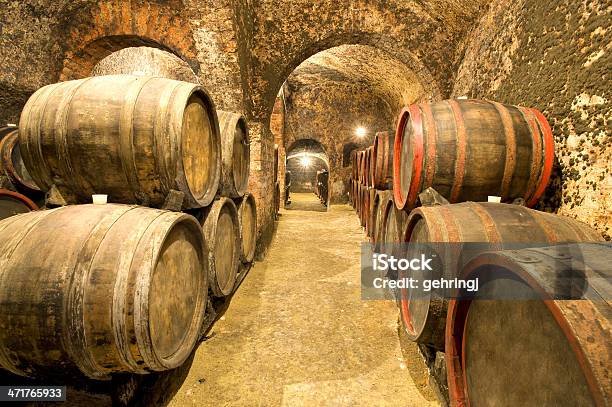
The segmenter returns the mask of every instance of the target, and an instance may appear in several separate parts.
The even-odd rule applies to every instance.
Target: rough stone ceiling
[[[288,84],[296,86],[325,86],[331,83],[358,86],[387,102],[392,109],[396,110],[403,105],[413,103],[423,98],[425,92],[416,74],[399,61],[383,51],[370,46],[358,45],[343,45],[317,53],[302,63],[289,77]]]

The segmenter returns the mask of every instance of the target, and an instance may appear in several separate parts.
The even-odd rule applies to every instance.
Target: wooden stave
[[[219,186],[219,191],[222,196],[233,198],[238,198],[243,196],[246,192],[248,188],[248,181],[250,169],[250,141],[247,121],[242,114],[221,110],[217,110],[217,114],[219,122],[221,143],[221,174]],[[235,129],[240,126],[244,134],[244,138],[243,142],[245,146],[243,156],[244,168],[239,171],[235,170],[234,154],[236,133]],[[230,140],[235,142],[228,142]]]
[[[162,207],[168,193],[173,189],[184,192],[184,209],[200,208],[209,205],[216,195],[220,176],[220,131],[214,103],[206,90],[199,85],[162,78],[116,75],[112,76],[89,78],[49,85],[38,90],[28,101],[22,111],[19,134],[24,162],[36,184],[47,192],[54,184],[68,203],[90,203],[92,193],[107,193],[113,202]],[[197,197],[193,194],[185,173],[183,147],[182,126],[184,113],[192,97],[201,101],[206,110],[209,123],[214,157],[208,165],[214,166],[205,194]],[[108,87],[113,84],[122,91],[122,100],[108,108],[113,119],[111,124],[101,125],[89,123],[89,129],[100,134],[109,134],[105,143],[92,150],[91,158],[98,162],[97,169],[105,168],[104,178],[99,173],[87,175],[82,151],[86,146],[85,142],[72,141],[82,130],[70,129],[68,123],[78,117],[93,117],[101,113],[92,107],[97,101],[89,101],[92,110],[71,107],[74,101],[86,101],[88,93],[101,86]],[[109,150],[94,159],[93,155],[101,146]],[[109,183],[105,181],[114,173],[119,178]],[[155,140],[162,135],[166,138],[164,143]],[[73,155],[81,158],[75,160]]]
[[[576,220],[534,210],[521,206],[499,203],[466,202],[457,204],[418,208],[412,211],[408,217],[400,239],[404,242],[411,242],[410,237],[419,219],[423,219],[429,234],[428,242],[488,242],[492,244],[514,243],[527,244],[532,243],[536,246],[546,243],[581,242],[595,242],[604,240],[599,234],[586,225]],[[447,299],[430,299],[426,322],[419,321],[424,327],[420,330],[412,330],[406,296],[406,290],[402,290],[399,303],[402,325],[407,337],[413,341],[427,344],[439,350],[444,350],[444,334],[448,303]],[[521,217],[520,221],[515,220],[514,227],[510,224],[505,226],[495,222],[495,212],[507,215],[513,212]],[[470,230],[465,225],[474,225],[479,223],[482,229]],[[563,233],[569,236],[573,234],[572,238],[563,238]],[[530,228],[525,227],[529,221]],[[524,228],[521,235],[520,227]],[[436,231],[433,236],[430,231]]]
[[[390,200],[392,205],[392,193],[388,190],[377,190],[377,195],[378,203],[374,205],[376,207],[372,209],[373,223],[373,234],[371,238],[372,244],[373,242],[376,250],[384,240],[384,233],[386,210]]]
[[[46,297],[51,303],[45,307],[62,315],[55,329],[25,338],[16,338],[13,333],[0,336],[0,366],[20,376],[45,377],[57,374],[58,368],[65,377],[86,377],[99,380],[108,380],[113,373],[126,372],[141,374],[172,369],[180,365],[190,354],[197,342],[207,300],[206,250],[201,229],[197,221],[190,215],[133,206],[110,204],[69,206],[14,217],[0,223],[0,235],[12,229],[20,242],[29,242],[28,235],[34,235],[45,227],[52,227],[56,235],[67,234],[76,241],[71,245],[75,250],[71,253],[65,239],[55,245],[59,258],[73,266],[64,268],[48,264],[46,269],[36,269],[48,286],[57,280],[62,298]],[[151,265],[157,266],[167,239],[179,226],[188,228],[195,240],[201,267],[197,267],[199,281],[195,287],[199,297],[189,307],[192,313],[189,329],[182,336],[180,347],[169,357],[160,355],[155,348],[149,325],[149,313],[153,311],[147,298],[153,278]],[[36,349],[35,344],[55,345],[55,349],[43,348],[46,361],[36,361],[21,357],[21,363],[12,362],[16,356],[28,348],[27,341]],[[2,259],[5,290],[0,290],[0,307],[10,295],[7,276],[20,271],[7,267],[10,256]],[[2,240],[4,249],[14,255],[24,243],[13,243],[9,237]],[[33,308],[36,312],[41,304],[37,301],[19,305],[18,313]],[[63,217],[75,220],[71,226],[57,221]],[[2,312],[4,327],[10,314],[14,316],[14,312]],[[87,227],[82,227],[83,213],[88,220]],[[14,341],[12,350],[7,350],[7,342]],[[48,242],[45,249],[53,251]],[[58,232],[57,224],[62,226],[62,231]],[[118,257],[117,252],[127,254]],[[74,239],[75,234],[83,240]],[[24,327],[32,324],[21,323]],[[86,282],[96,282],[95,286]]]
[[[373,186],[380,190],[388,190],[392,189],[393,171],[393,159],[394,137],[392,132],[386,131],[376,133],[376,134],[373,146],[373,153],[375,162],[372,179],[373,179]]]
[[[554,142],[549,124],[543,115],[536,109],[501,104],[496,102],[473,100],[448,100],[440,102],[411,105],[401,111],[395,133],[393,183],[396,205],[401,209],[411,209],[415,207],[418,193],[431,185],[452,203],[474,200],[486,201],[486,195],[501,195],[503,202],[511,202],[516,198],[524,198],[528,206],[534,206],[545,189],[551,174],[554,158]],[[489,129],[489,134],[504,134],[503,147],[505,158],[494,162],[503,161],[504,166],[499,165],[498,172],[503,172],[503,177],[495,175],[489,168],[480,172],[490,175],[488,181],[473,183],[475,163],[486,162],[466,155],[476,146],[488,145],[478,139],[474,123],[489,123],[484,120],[477,121],[473,115],[484,110],[500,128],[495,130]],[[404,164],[402,160],[402,149],[407,129],[412,129],[414,148],[412,152],[411,181],[409,187],[402,185],[402,173]],[[441,114],[446,110],[447,120],[442,123],[453,123],[454,132],[441,134],[439,130]],[[533,160],[529,157],[534,159],[527,180],[520,184],[528,169],[515,168]],[[451,160],[436,152],[453,151],[458,154]],[[435,148],[440,144],[450,144],[445,149]],[[515,132],[521,128],[521,137]],[[450,162],[454,160],[455,165],[451,169]],[[462,183],[466,177],[472,181]]]

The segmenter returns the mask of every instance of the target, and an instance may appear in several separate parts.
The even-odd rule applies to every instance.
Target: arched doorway
[[[287,150],[285,178],[285,207],[290,210],[295,209],[305,210],[326,211],[329,204],[329,173],[330,169],[328,156],[322,144],[316,140],[310,139],[301,139],[294,142]]]

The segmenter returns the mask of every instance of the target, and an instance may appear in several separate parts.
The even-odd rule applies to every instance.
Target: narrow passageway
[[[434,395],[427,386],[425,371],[415,373],[415,360],[405,360],[400,349],[397,331],[397,309],[394,303],[362,301],[360,297],[360,243],[365,239],[354,211],[346,205],[332,206],[328,212],[296,209],[315,207],[319,200],[312,194],[291,194],[295,209],[282,211],[276,234],[265,260],[255,265],[235,295],[224,317],[214,325],[211,338],[200,345],[186,380],[170,404],[174,406],[416,406],[437,405]]]

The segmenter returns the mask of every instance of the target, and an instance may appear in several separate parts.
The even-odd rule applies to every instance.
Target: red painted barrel
[[[376,133],[373,146],[374,165],[372,177],[374,187],[380,190],[388,190],[393,188],[393,167],[394,133],[390,131],[384,131]]]
[[[586,406],[609,406],[612,400],[610,345],[612,341],[612,317],[609,294],[612,290],[609,261],[612,257],[612,247],[608,244],[582,244],[541,249],[527,249],[481,254],[465,266],[460,277],[468,279],[478,278],[481,282],[478,296],[470,300],[450,300],[446,324],[446,361],[449,392],[452,406]],[[558,298],[579,298],[574,295],[559,296],[559,283],[568,276],[574,276],[574,291],[579,280],[587,288],[579,301]],[[513,278],[512,292],[529,294],[529,299],[495,299],[485,294],[493,292],[509,292],[501,279],[487,281],[491,275],[504,275],[507,280]]]
[[[358,161],[357,160],[358,151],[357,150],[353,150],[350,154],[351,172],[351,179],[354,180],[356,179],[358,171],[357,168]]]
[[[497,203],[483,203],[467,202],[464,203],[417,208],[411,212],[403,234],[403,241],[413,243],[444,242],[453,243],[476,242],[485,242],[503,247],[517,243],[527,246],[542,246],[547,244],[571,242],[593,242],[602,240],[600,234],[585,224],[573,219],[533,210],[522,206]],[[417,342],[427,344],[439,350],[444,349],[444,333],[447,305],[446,300],[433,295],[420,297],[415,299],[410,289],[402,289],[400,309],[401,319],[408,338]],[[469,251],[461,256],[462,264],[453,265],[457,270],[468,261]],[[407,277],[418,277],[407,271]]]
[[[502,202],[509,203],[518,198],[523,198],[528,206],[533,206],[543,193],[550,179],[554,157],[554,141],[550,127],[544,116],[536,109],[478,100],[446,100],[441,102],[410,105],[400,112],[394,143],[394,169],[393,184],[395,204],[401,209],[414,207],[419,193],[431,186],[452,203],[467,201],[486,201],[489,195],[501,196]]]

